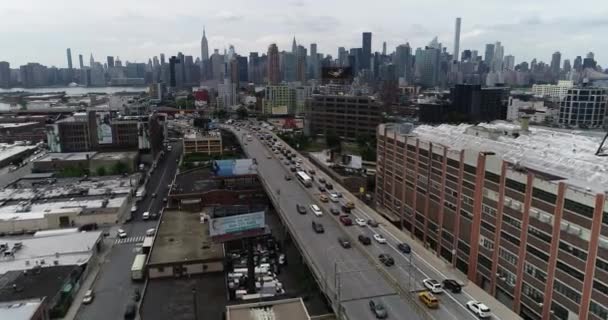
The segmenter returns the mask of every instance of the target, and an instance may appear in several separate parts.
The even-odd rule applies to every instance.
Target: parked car
[[[478,301],[472,300],[466,303],[467,308],[477,316],[481,318],[490,318],[491,316],[491,312],[489,308],[484,304]]]
[[[442,282],[444,288],[449,290],[453,293],[460,293],[462,290],[462,286],[456,280],[452,279],[446,279]]]
[[[324,229],[323,225],[319,222],[312,221],[312,226],[313,230],[317,233],[324,233]]]
[[[433,293],[436,294],[443,293],[443,289],[441,283],[434,279],[428,278],[422,280],[423,285]]]
[[[349,240],[344,237],[340,237],[339,236],[338,241],[343,248],[351,248],[351,245]]]
[[[382,244],[386,244],[387,242],[386,238],[385,238],[381,235],[376,233],[376,234],[373,235],[373,237],[378,243]]]
[[[133,300],[137,302],[141,299],[141,294],[138,288],[137,287],[134,291],[133,296]]]
[[[94,297],[94,293],[92,289],[88,290],[87,290],[83,298],[82,304],[89,304],[93,301]]]
[[[337,208],[333,207],[331,208],[330,209],[330,213],[333,215],[339,215],[340,213],[340,212]]]
[[[381,254],[378,257],[381,263],[382,263],[386,266],[391,266],[395,264],[394,259],[388,254],[383,254],[385,253]]]
[[[350,226],[352,225],[352,221],[350,217],[346,215],[341,215],[339,218],[340,222],[344,225],[346,226]]]
[[[306,214],[307,212],[306,207],[302,205],[298,204],[296,204],[296,206],[298,213],[302,214]]]
[[[377,319],[385,319],[389,316],[384,306],[381,302],[372,300],[370,300],[369,303],[370,309]]]
[[[359,234],[358,239],[363,245],[369,245],[371,244],[371,240],[370,237],[364,235],[360,235]]]
[[[403,253],[407,254],[411,253],[411,247],[406,243],[400,243],[397,245],[397,249]]]
[[[424,304],[429,308],[434,309],[439,307],[439,300],[431,293],[427,291],[426,291],[419,293],[419,298],[423,304]]]
[[[367,224],[371,226],[372,227],[378,227],[379,225],[379,224],[376,220],[372,219],[368,219],[370,220],[367,220]]]

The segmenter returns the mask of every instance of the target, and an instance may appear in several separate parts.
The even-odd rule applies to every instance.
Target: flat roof
[[[184,140],[220,140],[222,139],[221,134],[219,131],[211,131],[206,133],[196,132],[188,132],[184,134]]]
[[[14,128],[27,126],[39,124],[39,122],[20,122],[18,123],[0,123],[0,128]]]
[[[133,159],[137,156],[138,152],[134,151],[128,151],[126,152],[100,152],[96,154],[92,157],[92,160],[118,160],[129,159]]]
[[[301,298],[295,298],[291,299],[287,299],[246,304],[232,305],[226,307],[227,312],[226,317],[227,320],[280,320],[284,319],[295,320],[309,320],[311,319]]]
[[[214,243],[210,239],[208,222],[202,223],[201,213],[195,213],[183,211],[166,209],[163,213],[150,254],[148,265],[167,264],[188,261],[213,260],[224,259],[224,254],[223,245]]]
[[[422,125],[414,128],[413,133],[424,140],[443,145],[455,150],[476,150],[482,152],[493,152],[498,156],[509,162],[540,172],[548,173],[566,180],[568,184],[583,189],[592,189],[598,192],[606,192],[608,183],[608,157],[599,157],[595,154],[602,140],[600,136],[583,135],[578,131],[573,130],[568,132],[535,127],[530,129],[529,134],[520,134],[517,138],[507,135],[502,135],[495,139],[486,138],[467,133],[467,129],[476,127],[468,124],[453,125],[444,124],[437,126]],[[502,121],[497,121],[492,123],[482,123],[477,125],[479,129],[490,131],[510,131],[520,129],[519,125]]]
[[[5,302],[0,303],[0,319],[23,320],[28,320],[32,319],[34,315],[40,307],[42,303],[43,299],[31,299],[27,300],[21,300]]]
[[[4,144],[0,144],[0,161],[16,156],[22,153],[24,153],[37,148],[35,145],[26,146],[26,145]]]
[[[57,160],[63,161],[67,161],[71,160],[73,161],[86,160],[94,156],[98,152],[76,152],[72,153],[49,153],[34,162],[42,162],[59,161]]]
[[[9,248],[13,248],[16,243],[21,243],[21,248],[15,251],[13,256],[0,256],[0,275],[9,271],[22,270],[27,270],[41,264],[44,266],[58,266],[81,265],[88,262],[92,255],[92,250],[101,237],[102,231],[92,231],[88,232],[82,232],[48,236],[44,237],[31,237],[19,239],[3,239],[0,243],[7,244]]]

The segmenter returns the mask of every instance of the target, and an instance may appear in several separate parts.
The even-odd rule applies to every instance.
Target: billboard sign
[[[352,69],[349,67],[322,67],[322,80],[326,82],[328,81],[335,82],[347,82],[351,80],[353,76],[352,73]]]
[[[112,136],[111,117],[109,112],[96,112],[96,116],[97,134],[99,144],[112,144]]]
[[[236,234],[252,230],[261,229],[265,229],[265,211],[257,211],[257,212],[212,218],[209,223],[209,230],[211,238],[223,237],[221,236],[227,235]]]

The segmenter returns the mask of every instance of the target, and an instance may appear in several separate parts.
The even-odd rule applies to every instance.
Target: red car
[[[340,222],[344,225],[347,226],[351,226],[353,222],[352,223],[352,219],[349,216],[345,215],[343,215],[339,217]]]

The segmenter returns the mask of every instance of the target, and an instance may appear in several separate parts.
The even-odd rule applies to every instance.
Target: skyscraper
[[[271,85],[275,85],[279,84],[280,80],[280,72],[279,53],[277,45],[273,43],[269,46],[267,54],[267,71],[268,83]],[[295,37],[294,40],[295,43]]]
[[[165,59],[165,55],[166,54],[162,53],[160,55],[160,62],[161,66],[165,64],[166,63]]]
[[[114,57],[112,56],[107,56],[107,64],[108,68],[113,68],[115,66],[114,61]]]
[[[294,54],[297,54],[297,45],[295,37],[295,35],[292,42],[292,51],[290,51]]]
[[[205,27],[203,30],[203,35],[201,41],[201,62],[206,61],[209,59],[208,44],[208,40],[207,42]]]
[[[91,52],[90,59],[90,65],[88,66],[93,67],[95,62],[93,56]]]
[[[385,56],[386,56],[387,52],[387,44],[385,40],[383,43],[382,51],[382,55]]]
[[[570,72],[572,68],[571,65],[570,61],[569,59],[565,59],[563,65],[563,71],[566,73]]]
[[[66,53],[67,53],[67,57],[68,69],[72,70],[71,69],[73,68],[72,61],[71,49],[69,48],[67,48]]]
[[[502,71],[503,67],[504,49],[504,48],[501,44],[501,42],[496,42],[495,46],[494,47],[494,56],[492,60],[493,67],[492,68],[493,71],[498,72]]]
[[[320,71],[317,50],[317,44],[315,43],[311,43],[310,46],[310,67],[309,65],[310,73],[310,78],[314,79],[318,79],[319,77]]]
[[[372,33],[370,32],[363,32],[362,35],[362,48],[361,61],[359,61],[359,69],[370,69],[371,57],[371,51]]]
[[[305,47],[300,45],[297,48],[296,61],[297,59],[297,81],[303,82],[306,81],[306,61],[307,51]]]
[[[343,47],[339,47],[338,50],[338,62],[340,66],[347,66],[348,64],[348,51]]]
[[[504,63],[503,63],[505,71],[506,70],[514,70],[515,64],[515,57],[512,55],[508,55],[504,57]]]
[[[493,60],[494,56],[495,48],[494,44],[486,44],[485,52],[484,57],[484,63],[485,63],[487,67],[491,69],[493,65]]]
[[[453,61],[458,61],[459,59],[460,36],[461,24],[461,19],[462,18],[458,17],[456,18],[455,27],[454,50],[453,53]]]
[[[81,54],[79,54],[79,68],[82,69],[84,68],[83,57],[83,55]]]
[[[402,77],[406,79],[409,83],[413,78],[413,74],[411,69],[412,65],[412,55],[411,48],[408,43],[397,46],[395,53],[393,57],[393,62],[395,66],[396,71],[396,75],[398,78]]]
[[[552,54],[552,57],[550,67],[551,72],[554,76],[559,75],[561,62],[561,53],[558,51],[556,51],[556,52]]]
[[[577,56],[574,60],[573,67],[573,69],[577,71],[581,71],[582,69],[582,58],[581,56]]]
[[[9,88],[10,86],[10,65],[8,62],[4,61],[0,61],[0,88]]]

